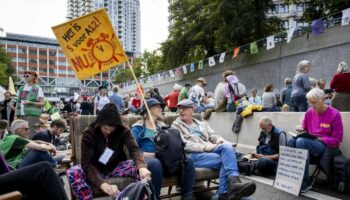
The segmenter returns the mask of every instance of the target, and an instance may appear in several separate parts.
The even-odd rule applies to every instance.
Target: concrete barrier
[[[235,113],[213,113],[208,121],[211,127],[220,135],[230,142],[237,143],[237,152],[248,153],[254,151],[256,146],[259,142],[257,140],[260,132],[259,123],[260,118],[265,115],[271,118],[275,126],[280,128],[287,132],[287,136],[291,137],[288,133],[289,130],[295,132],[296,125],[301,124],[305,113],[297,112],[256,112],[251,116],[244,119],[242,125],[240,133],[238,134],[233,133],[231,130],[232,125],[235,118]],[[344,129],[343,141],[340,147],[341,150],[344,155],[350,158],[350,111],[341,113]]]

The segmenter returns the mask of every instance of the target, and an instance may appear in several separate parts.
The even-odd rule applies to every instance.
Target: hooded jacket
[[[96,121],[92,123],[89,127],[84,130],[81,142],[81,165],[86,175],[88,182],[97,187],[100,187],[102,183],[107,182],[101,175],[101,173],[105,175],[113,171],[120,162],[127,160],[127,157],[124,146],[127,148],[131,158],[134,162],[137,168],[147,167],[146,162],[145,162],[140,150],[127,125],[123,124],[118,111],[114,104],[109,103],[103,108],[98,115]],[[98,161],[100,157],[103,153],[106,147],[110,148],[114,152],[108,162],[104,165]],[[100,129],[100,125],[107,125],[116,127],[116,129],[105,138]]]

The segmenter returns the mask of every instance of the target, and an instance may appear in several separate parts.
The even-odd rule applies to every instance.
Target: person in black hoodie
[[[11,97],[11,93],[9,92],[5,92],[4,97],[5,95],[5,98],[0,104],[1,117],[3,120],[7,120],[9,123],[10,126],[13,120],[14,120],[15,108],[15,102]]]
[[[93,194],[90,185],[103,191],[111,197],[115,198],[119,192],[118,185],[109,184],[107,177],[123,177],[127,176],[150,180],[151,176],[151,172],[147,169],[147,165],[138,146],[129,129],[123,123],[120,115],[116,107],[113,103],[110,103],[105,105],[103,109],[99,112],[95,121],[88,127],[84,130],[81,142],[81,165],[74,166],[67,171],[67,176],[74,195],[79,199],[93,199]],[[132,160],[128,160],[123,146],[126,146]]]

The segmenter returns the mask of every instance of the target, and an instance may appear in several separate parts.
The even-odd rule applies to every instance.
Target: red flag
[[[234,48],[234,53],[232,59],[234,59],[238,56],[240,49],[240,47],[236,47],[238,48]]]

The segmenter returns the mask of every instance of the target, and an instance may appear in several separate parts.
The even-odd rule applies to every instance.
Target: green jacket
[[[30,101],[33,102],[38,102],[37,100],[38,92],[40,88],[40,86],[36,84],[35,83],[32,87],[31,91],[23,91],[24,87],[25,86],[21,86],[19,90],[19,94],[17,103],[16,108],[16,114],[17,116],[21,115],[21,101],[24,100]],[[27,116],[40,116],[42,113],[42,107],[37,106],[33,105],[24,105],[24,115]]]
[[[29,141],[17,135],[13,134],[9,135],[8,135],[1,141],[0,142],[0,149],[2,152],[9,165],[13,168],[17,168],[18,166],[22,161],[25,155],[26,151],[24,147],[25,147],[25,145],[29,143]]]

